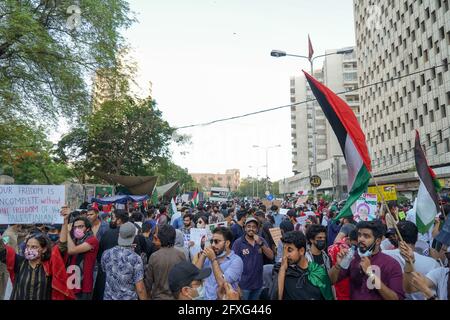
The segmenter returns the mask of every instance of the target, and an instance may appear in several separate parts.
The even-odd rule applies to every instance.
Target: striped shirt
[[[14,267],[15,279],[11,295],[11,300],[51,300],[51,294],[52,290],[51,281],[51,277],[46,275],[43,265],[39,264],[34,268],[30,265],[29,261],[23,257],[16,254]],[[6,263],[6,249],[3,254],[0,254],[0,262]]]

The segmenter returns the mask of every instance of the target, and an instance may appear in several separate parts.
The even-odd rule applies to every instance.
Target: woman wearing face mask
[[[63,245],[67,244],[67,254],[66,261],[67,273],[70,277],[74,274],[80,274],[82,279],[75,279],[74,288],[73,290],[78,300],[90,300],[93,290],[94,280],[93,276],[94,272],[94,268],[99,247],[99,243],[92,231],[90,221],[85,217],[77,217],[69,227],[68,221],[68,211],[64,216],[64,224],[62,228],[60,239],[61,244]]]
[[[197,221],[196,227],[199,228],[204,229],[208,223],[208,218],[205,216],[201,216]]]
[[[17,255],[12,248],[0,241],[0,262],[5,263],[8,269],[13,287],[11,295],[11,300],[54,300],[75,299],[72,291],[67,288],[67,275],[65,271],[64,263],[59,247],[52,248],[50,239],[44,233],[34,233],[25,240],[25,245],[24,256]]]

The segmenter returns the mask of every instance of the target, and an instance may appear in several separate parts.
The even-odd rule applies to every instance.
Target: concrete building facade
[[[240,184],[240,169],[230,169],[226,170],[225,174],[199,173],[189,173],[195,181],[200,184],[202,188],[206,191],[210,190],[214,186],[228,188],[232,191],[236,191]]]
[[[368,142],[374,173],[388,183],[398,183],[402,173],[415,171],[414,154],[415,130],[419,131],[422,145],[425,151],[430,165],[437,168],[438,177],[450,177],[450,73],[449,68],[450,46],[450,12],[448,0],[379,0],[375,7],[368,1],[354,1],[354,10],[357,50],[358,76],[361,111],[361,123]],[[374,19],[373,12],[379,13]]]

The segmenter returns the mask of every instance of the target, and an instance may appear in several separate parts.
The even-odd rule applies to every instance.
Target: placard
[[[227,227],[228,225],[227,221],[223,221],[218,223],[212,224],[208,224],[207,227],[211,232],[211,234],[214,230],[215,229],[219,227]]]
[[[290,210],[288,209],[283,208],[279,209],[279,214],[286,215],[288,214],[286,213]]]
[[[281,233],[281,229],[278,227],[274,228],[270,228],[269,231],[273,241],[274,241],[275,245],[278,246],[278,244],[281,239],[282,235]]]
[[[356,207],[354,215],[354,219],[356,222],[363,221],[372,221],[376,218],[377,200],[377,196],[376,194],[372,194],[366,193],[367,194],[362,194],[360,198],[356,201]]]
[[[60,214],[60,209],[65,203],[65,185],[0,185],[0,224],[63,224],[63,219]]]
[[[378,202],[382,202],[382,197],[379,192],[380,190],[386,202],[387,201],[393,201],[397,200],[396,185],[390,184],[392,185],[382,185],[378,188],[375,186],[368,187],[368,193],[371,194],[376,194]]]

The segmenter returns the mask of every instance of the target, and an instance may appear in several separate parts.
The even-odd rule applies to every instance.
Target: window
[[[438,139],[439,143],[442,143],[443,140],[442,135],[442,130],[438,130]]]
[[[419,117],[419,126],[422,127],[423,127],[423,117],[421,114]]]
[[[429,113],[430,117],[430,122],[434,122],[435,121],[434,118],[434,111],[432,110],[431,109]]]
[[[450,152],[450,143],[449,138],[446,138],[445,141],[444,145],[445,147],[445,151],[446,153]]]
[[[427,141],[428,146],[431,146],[431,135],[429,134],[426,135]]]
[[[438,153],[437,143],[435,142],[433,142],[433,149],[434,155],[437,155]]]
[[[423,111],[424,115],[427,115],[428,113],[428,107],[426,103],[423,105]]]

